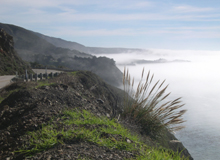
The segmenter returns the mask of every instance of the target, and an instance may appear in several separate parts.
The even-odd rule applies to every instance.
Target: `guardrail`
[[[11,82],[22,82],[26,81],[26,82],[30,80],[31,81],[36,81],[37,83],[38,79],[43,80],[41,79],[46,79],[56,77],[61,73],[55,72],[56,73],[50,72],[52,73],[47,74],[49,73],[41,74],[43,73],[37,74],[38,73],[32,74],[27,74],[27,73],[24,75],[16,75],[13,79],[12,77]]]

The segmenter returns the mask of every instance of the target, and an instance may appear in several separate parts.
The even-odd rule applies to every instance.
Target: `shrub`
[[[159,80],[153,84],[154,73],[151,77],[150,70],[144,82],[144,70],[143,68],[141,79],[135,91],[134,89],[134,77],[132,81],[128,69],[124,68],[123,80],[124,92],[124,106],[122,116],[125,119],[133,121],[143,129],[146,134],[154,136],[161,132],[163,129],[167,129],[172,132],[172,131],[176,131],[185,127],[178,124],[184,123],[182,116],[187,110],[179,110],[185,104],[181,104],[181,97],[171,101],[167,101],[167,97],[171,94],[169,93],[167,94],[165,93],[168,86],[163,87],[165,79],[161,84]]]

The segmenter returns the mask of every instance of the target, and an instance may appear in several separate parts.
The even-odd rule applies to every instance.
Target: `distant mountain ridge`
[[[15,49],[17,50],[19,55],[23,60],[30,61],[38,61],[49,57],[44,57],[47,56],[54,56],[54,58],[59,58],[63,55],[61,54],[67,55],[72,57],[76,56],[85,57],[91,57],[91,55],[84,53],[82,53],[76,50],[73,50],[62,48],[57,47],[45,40],[36,35],[33,31],[30,31],[20,27],[13,25],[11,25],[0,23],[0,28],[3,28],[9,35],[13,36],[14,41],[15,45]]]
[[[54,46],[68,49],[73,50],[78,50],[78,51],[90,54],[101,54],[118,53],[126,53],[135,52],[139,52],[148,51],[143,49],[127,48],[114,48],[96,47],[91,47],[85,46],[76,42],[67,41],[60,38],[57,38],[48,36],[38,33],[35,32],[35,33],[38,37],[42,38],[48,42],[54,45]]]
[[[35,32],[34,32],[37,36],[43,39],[57,47],[66,48],[66,49],[75,50],[86,53],[88,53],[88,48],[85,46],[81,44],[74,42],[64,40],[60,38],[57,38],[48,36]]]

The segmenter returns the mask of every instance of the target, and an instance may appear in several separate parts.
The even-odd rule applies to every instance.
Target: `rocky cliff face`
[[[13,37],[8,34],[2,29],[0,29],[0,75],[15,75],[16,71],[20,74],[24,74],[25,73],[25,69],[28,69],[29,74],[32,71],[28,64],[21,60],[17,54],[14,50],[14,44]]]

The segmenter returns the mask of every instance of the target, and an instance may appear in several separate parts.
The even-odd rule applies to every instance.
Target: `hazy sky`
[[[220,0],[0,0],[0,22],[5,23],[13,24],[38,32],[51,36],[58,37],[63,39],[77,42],[87,46],[108,47],[122,47],[137,48],[176,49],[211,50],[220,50]]]

